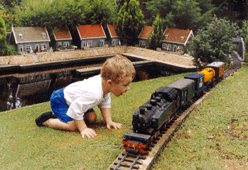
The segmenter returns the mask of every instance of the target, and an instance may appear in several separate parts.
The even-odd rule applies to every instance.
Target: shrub
[[[0,54],[1,56],[14,55],[18,54],[16,50],[16,47],[13,45],[3,45],[5,46],[1,46],[0,49]]]
[[[191,53],[194,58],[194,62],[196,66],[201,66],[201,62],[206,63],[204,64],[210,63],[214,61],[219,61],[228,62],[229,60],[228,56],[234,48],[233,40],[232,38],[237,36],[237,34],[238,28],[236,24],[232,24],[228,21],[223,19],[218,19],[215,17],[206,29],[200,29],[197,34],[197,35],[190,44],[192,50]]]

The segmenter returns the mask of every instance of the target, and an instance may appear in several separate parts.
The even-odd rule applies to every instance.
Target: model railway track
[[[177,116],[170,123],[166,125],[165,133],[160,135],[160,137],[156,140],[154,142],[152,146],[150,151],[144,155],[140,154],[135,154],[126,152],[126,150],[123,150],[122,152],[108,168],[108,170],[127,170],[125,169],[134,170],[132,169],[146,170],[151,168],[152,164],[160,152],[159,151],[167,144],[170,139],[171,136],[175,133],[179,126],[188,115],[200,104],[201,104],[204,99],[211,94],[211,91],[210,91],[206,93],[201,97],[197,99],[194,99],[194,103],[183,111],[178,111]],[[241,64],[237,57],[233,54],[232,53],[233,61],[233,66],[226,70],[224,74],[223,75],[223,79],[227,77],[232,73],[236,72],[241,66]]]
[[[230,54],[232,55],[233,63],[233,64],[228,70],[227,69],[223,75],[223,78],[225,78],[229,76],[231,76],[229,75],[237,71],[237,68],[238,70],[241,66],[241,63],[237,56],[236,57],[235,53]]]
[[[128,153],[124,150],[122,152],[108,168],[108,170],[127,170],[125,169],[134,170],[132,169],[146,170],[151,168],[153,162],[159,154],[159,151],[169,142],[170,138],[176,131],[179,126],[188,115],[208,96],[210,95],[210,91],[197,100],[197,101],[184,111],[180,111],[177,113],[178,117],[174,118],[173,121],[166,125],[167,128],[164,134],[162,134],[158,140],[156,140],[153,147],[151,147],[151,151],[147,152],[149,153],[145,155],[138,154],[134,154]]]

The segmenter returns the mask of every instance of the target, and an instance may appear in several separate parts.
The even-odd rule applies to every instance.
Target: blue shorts
[[[56,117],[63,122],[68,122],[74,120],[66,114],[69,108],[69,107],[66,102],[64,98],[64,94],[63,92],[64,88],[61,89],[55,90],[54,90],[51,96],[50,101],[50,105],[55,117]],[[94,110],[92,109],[90,109],[86,111],[84,115],[90,112],[94,112]]]

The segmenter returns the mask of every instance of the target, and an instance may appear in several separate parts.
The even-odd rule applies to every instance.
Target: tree
[[[45,26],[50,30],[54,30],[58,28],[64,27],[68,27],[72,25],[85,24],[86,22],[86,15],[89,11],[89,0],[62,0],[64,1],[56,0],[52,0],[54,1],[48,0],[35,1],[31,0],[26,0],[22,2],[22,7],[19,7],[19,9],[17,12],[17,19],[19,22],[21,27],[22,26],[41,26],[41,27]]]
[[[212,1],[212,3],[216,5],[218,8],[214,11],[217,16],[222,18],[227,19],[233,22],[237,22],[240,24],[242,23],[241,20],[247,20],[248,18],[247,12],[248,10],[248,2],[245,0],[225,0],[221,1]]]
[[[2,11],[0,11],[0,47],[2,47],[6,46],[6,31],[5,22],[2,17]]]
[[[194,62],[196,66],[201,66],[200,62],[206,63],[210,63],[214,61],[221,61],[225,62],[230,61],[228,57],[234,47],[233,43],[232,42],[232,38],[237,36],[238,32],[238,26],[235,24],[231,24],[230,22],[223,19],[217,19],[217,17],[214,17],[212,21],[208,26],[206,29],[200,29],[197,34],[197,35],[190,44],[192,49],[191,54],[194,58]]]
[[[167,26],[171,28],[186,29],[191,29],[195,31],[200,28],[198,27],[203,27],[207,25],[207,24],[211,19],[211,13],[214,8],[213,9],[214,6],[212,5],[210,0],[177,0],[173,1],[169,0],[158,0],[154,1],[148,1],[146,7],[148,11],[146,14],[147,21],[148,24],[152,24],[151,23],[153,19],[156,14],[160,14],[161,19],[162,17],[162,22],[164,23],[163,27]]]
[[[132,45],[136,44],[137,42],[137,38],[141,30],[141,29],[145,24],[144,20],[144,16],[141,11],[139,5],[139,1],[135,0],[127,0],[123,5],[120,10],[118,14],[117,23],[117,32],[120,36],[122,40],[125,44]]]
[[[100,24],[100,23],[104,25],[105,24],[110,23],[114,23],[116,20],[117,7],[115,3],[115,0],[94,0],[90,1],[90,12],[88,13],[86,18],[88,18],[87,21],[88,24]]]
[[[175,1],[174,5],[172,7],[173,21],[178,29],[185,29],[196,30],[201,26],[199,25],[203,25],[201,18],[201,10],[198,3],[194,0],[186,0],[184,1]]]
[[[6,38],[6,31],[5,22],[3,18],[2,17],[2,11],[0,11],[0,55],[2,56],[16,54],[16,51],[14,47],[10,45],[7,45]]]
[[[163,24],[161,19],[158,13],[156,17],[156,18],[153,25],[152,24],[153,30],[153,32],[150,32],[150,34],[148,40],[148,44],[149,48],[154,49],[158,48],[156,47],[161,47],[161,41],[163,34],[164,29],[163,28]]]
[[[154,17],[158,14],[159,14],[161,18],[163,23],[164,23],[164,27],[166,26],[170,27],[174,27],[175,26],[173,22],[172,6],[174,3],[174,1],[168,0],[154,0],[152,1],[148,1],[146,7],[147,11],[146,16],[145,18],[147,19],[146,21],[148,25],[152,24],[154,20]]]

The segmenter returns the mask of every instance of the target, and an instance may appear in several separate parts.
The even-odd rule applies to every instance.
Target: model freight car
[[[123,141],[124,147],[128,152],[141,153],[148,153],[149,148],[157,137],[166,129],[166,125],[170,123],[173,118],[177,116],[177,110],[182,109],[190,105],[193,98],[201,96],[206,88],[209,84],[220,80],[223,74],[224,70],[224,64],[221,62],[215,62],[210,64],[209,64],[207,68],[197,74],[198,73],[193,73],[186,76],[182,79],[177,80],[167,86],[163,86],[159,88],[152,94],[150,99],[138,109],[137,109],[133,115],[133,119],[132,124],[133,128],[133,132],[128,132],[124,134]]]

